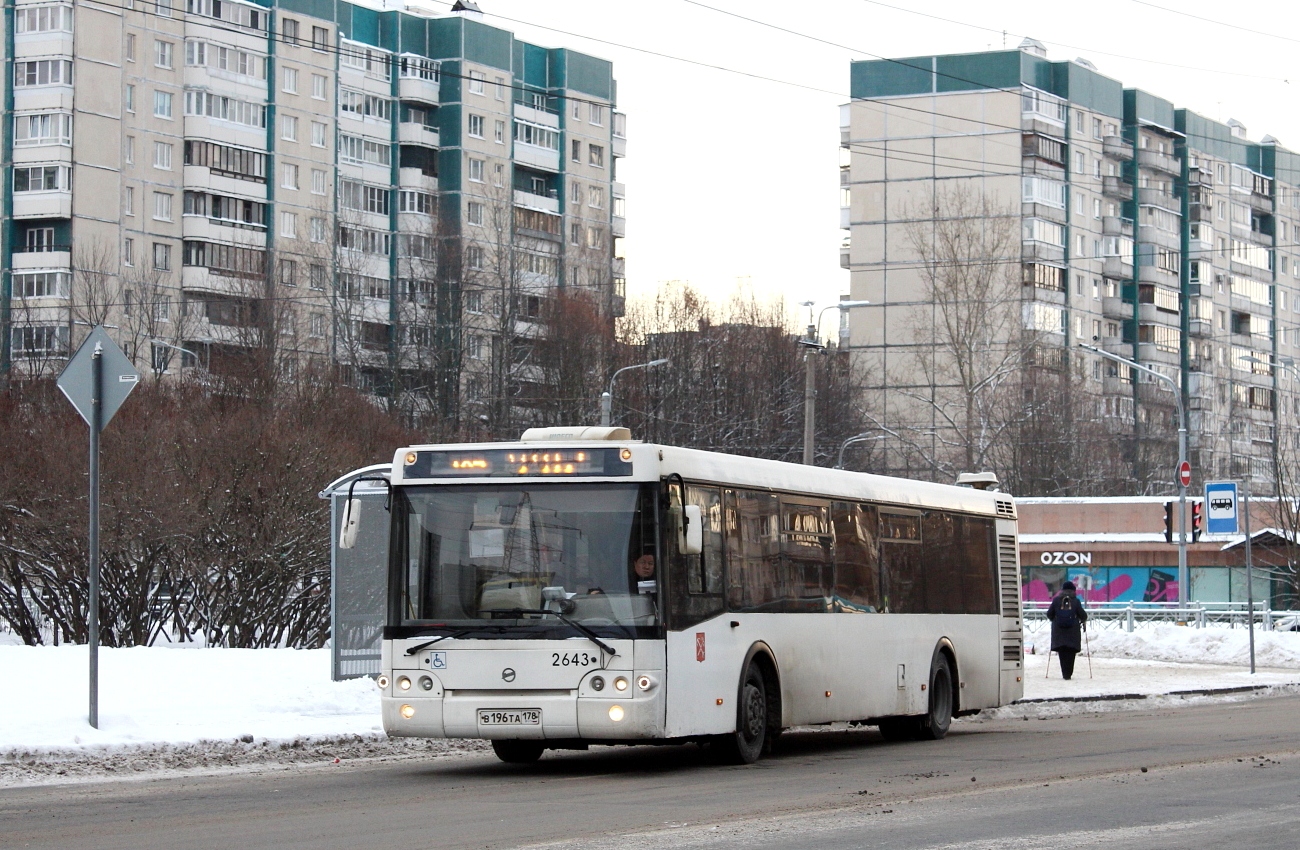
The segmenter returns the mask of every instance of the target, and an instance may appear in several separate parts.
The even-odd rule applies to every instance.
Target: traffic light
[[[1164,530],[1165,538],[1167,543],[1173,543],[1173,535],[1174,531],[1173,526],[1174,518],[1175,502],[1165,502],[1164,506],[1165,510]]]
[[[1193,543],[1197,542],[1202,532],[1202,503],[1198,501],[1192,503],[1191,510],[1192,521],[1191,538]]]

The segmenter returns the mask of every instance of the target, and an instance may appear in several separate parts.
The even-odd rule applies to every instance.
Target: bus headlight
[[[608,713],[609,718],[614,722],[618,722],[624,719],[625,712],[622,706],[618,705],[614,705],[609,708]]]
[[[414,707],[408,704],[403,704],[399,710],[400,715],[405,719],[411,719],[415,713]]]
[[[422,690],[429,691],[433,689],[433,681],[431,677],[427,676],[422,676],[419,680],[419,684]]]
[[[613,683],[615,690],[622,692],[627,690],[629,686],[629,681],[624,677],[620,676],[615,679]]]
[[[387,689],[389,685],[390,681],[387,675],[381,675],[376,680],[377,687],[381,689]]]
[[[400,676],[397,680],[397,684],[398,688],[404,691],[410,689],[412,684],[411,680],[406,676]]]

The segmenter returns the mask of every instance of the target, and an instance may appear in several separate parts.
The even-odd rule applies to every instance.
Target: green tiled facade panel
[[[552,57],[562,53],[565,73],[563,78],[555,85],[603,99],[612,101],[614,94],[612,84],[612,64],[608,61],[565,49],[552,50]]]
[[[852,99],[871,98],[918,94],[932,91],[933,82],[932,67],[933,57],[926,56],[889,61],[867,61],[850,63],[850,91]]]
[[[1124,90],[1121,83],[1082,66],[1075,62],[1053,63],[1053,84],[1050,91],[1088,109],[1119,119],[1124,118]]]
[[[1171,102],[1155,96],[1139,89],[1125,89],[1124,94],[1124,122],[1130,124],[1153,124],[1159,127],[1171,130],[1175,130],[1175,109]]]
[[[511,45],[514,37],[508,32],[469,19],[463,21],[463,59],[507,71],[511,70]]]
[[[430,20],[428,24],[429,32],[429,58],[440,59],[459,58],[462,54],[462,31],[464,22],[462,18],[457,17]]]
[[[555,84],[550,81],[549,63],[550,59],[550,51],[538,46],[517,41],[515,50],[516,64],[514,70],[517,80],[526,85],[545,88]]]

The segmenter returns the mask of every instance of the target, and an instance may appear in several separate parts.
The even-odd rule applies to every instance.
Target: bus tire
[[[928,712],[920,718],[916,728],[916,739],[921,740],[939,740],[945,737],[950,727],[954,709],[951,665],[946,654],[937,651],[930,671]]]
[[[737,711],[736,732],[721,736],[718,741],[720,757],[724,763],[737,764],[753,764],[762,756],[768,738],[769,716],[768,684],[759,665],[751,661],[748,665],[740,684]]]
[[[541,742],[528,740],[493,739],[491,742],[494,752],[501,761],[513,764],[530,764],[538,761],[544,750],[544,746]]]

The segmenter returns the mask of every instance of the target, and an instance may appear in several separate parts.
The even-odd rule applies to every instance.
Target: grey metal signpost
[[[89,724],[98,729],[99,561],[99,435],[137,384],[140,376],[130,361],[102,326],[96,326],[68,362],[56,384],[89,426],[89,597],[88,602],[89,648]]]

